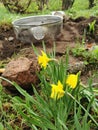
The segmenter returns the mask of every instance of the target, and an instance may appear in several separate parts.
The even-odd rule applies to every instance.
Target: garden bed
[[[82,83],[87,84],[89,78],[92,78],[93,86],[97,85],[93,83],[98,83],[98,59],[90,59],[89,55],[91,56],[89,51],[93,46],[97,46],[98,44],[98,28],[97,30],[98,23],[98,19],[95,17],[86,18],[82,17],[78,17],[80,18],[74,19],[69,18],[65,23],[64,21],[62,33],[58,36],[55,42],[56,48],[56,58],[58,59],[63,58],[65,57],[67,48],[69,48],[69,63],[68,63],[70,67],[68,71],[70,72],[68,73],[75,73],[75,75],[78,71],[82,71],[80,77],[82,81]],[[0,27],[0,68],[5,68],[6,65],[14,59],[21,58],[19,57],[24,57],[30,59],[30,60],[36,58],[36,56],[33,49],[31,44],[29,43],[24,43],[16,39],[14,32],[13,27],[8,25],[3,25],[1,26]],[[24,120],[17,112],[15,108],[16,104],[16,107],[19,102],[21,106],[24,102],[24,107],[27,101],[27,105],[28,105],[32,104],[31,99],[25,92],[20,89],[22,93],[27,100],[17,100],[18,98],[14,99],[12,104],[12,98],[13,97],[8,96],[4,90],[4,92],[0,91],[0,93],[2,104],[2,109],[0,112],[2,113],[1,120],[4,119],[3,123],[6,130],[6,128],[10,129],[11,128],[7,126],[11,126],[14,129],[21,128],[19,129],[26,130],[31,130],[31,127],[28,127],[28,124],[25,124]],[[53,51],[53,45],[54,47],[53,41],[52,43],[50,38],[50,40],[47,44],[46,42],[45,45],[47,53],[49,53]],[[40,102],[34,106],[30,108],[30,106],[28,107],[32,110],[33,109],[41,115],[40,110],[39,103],[41,107],[43,105],[42,103],[44,102]],[[44,98],[43,93],[44,89],[42,89],[42,93],[38,91],[41,95],[46,101],[45,104],[46,104],[48,100],[50,101],[50,96],[48,92],[47,90],[47,93],[48,97],[49,95],[49,100],[46,94]],[[41,52],[39,51],[43,49],[42,43],[34,44],[34,45],[40,53]],[[80,102],[86,107],[86,103],[88,103],[87,98],[83,97]],[[70,128],[70,123],[70,119],[73,118],[73,113],[75,112],[71,111],[68,117],[68,122],[69,126]],[[80,106],[78,110],[82,112],[82,116],[81,114],[79,120],[82,125],[81,120],[84,112],[86,116],[87,112],[83,110],[85,109],[81,110]],[[36,94],[39,94],[35,92],[36,93],[34,97],[32,95],[32,99],[36,104],[35,99],[36,101],[38,100],[39,101],[40,99]],[[92,32],[92,28],[90,31],[89,29],[89,25],[93,23],[95,20],[96,22],[93,27],[93,35]],[[97,130],[97,126],[96,125],[92,123],[91,128],[93,130]],[[70,99],[72,99],[68,101],[75,101],[69,96],[71,95],[67,95],[66,98]],[[91,108],[90,113],[93,115],[95,113]],[[48,109],[46,109],[46,113],[42,108],[43,113],[45,112],[47,116]],[[27,111],[27,108],[25,112],[24,110],[24,114],[29,112],[29,108]],[[54,123],[54,119],[51,119],[51,122]],[[45,82],[45,84],[48,80],[52,80],[48,78]],[[51,116],[50,109],[49,110],[49,116]],[[20,67],[15,70],[20,70]],[[29,113],[31,118],[32,113]],[[96,115],[96,122],[98,120]],[[88,118],[89,122],[92,120]],[[42,128],[36,127],[40,130]],[[46,123],[47,127],[53,126],[49,126]],[[91,95],[85,95],[89,97]],[[20,108],[18,105],[18,109],[20,110]],[[63,105],[65,109],[64,102],[63,104]],[[54,77],[51,77],[55,79],[55,75]],[[76,93],[78,89],[76,88]],[[23,103],[21,105],[20,101]],[[13,105],[14,102],[15,103],[15,102],[17,103]],[[61,108],[58,103],[59,108]],[[63,114],[62,112],[58,114]],[[54,109],[57,110],[58,113],[58,109]],[[36,64],[35,67],[37,67]],[[82,63],[84,64],[79,64]],[[50,104],[51,105],[52,101]],[[79,105],[78,103],[77,106]],[[55,111],[54,114],[55,115]]]
[[[74,51],[72,54],[72,50],[73,48],[77,50],[77,44],[80,44],[79,48],[80,46],[80,49],[82,44],[84,47],[96,45],[98,44],[98,28],[97,30],[98,24],[98,18],[94,17],[86,18],[82,17],[78,17],[80,18],[74,19],[69,18],[68,20],[63,23],[63,28],[62,32],[57,38],[55,42],[56,48],[56,54],[57,58],[59,58],[65,55],[67,47],[69,47],[71,51],[69,52],[71,52],[69,56],[69,64],[75,66],[75,63],[87,61],[87,58],[83,58],[80,53],[80,56],[74,56],[76,52]],[[1,63],[0,64],[2,68],[3,64],[5,64],[5,65],[14,58],[23,56],[29,58],[31,58],[35,56],[35,54],[30,43],[24,43],[16,39],[14,31],[12,26],[6,25],[2,25],[0,28],[0,59]],[[88,78],[85,78],[85,74],[88,77],[92,76],[93,74],[91,70],[95,70],[98,69],[98,62],[96,61],[93,65],[91,64],[86,67],[86,72],[84,67],[84,69],[82,69],[83,73],[82,72],[83,78],[83,82],[86,83]],[[47,52],[52,52],[53,48],[53,43],[50,38],[50,40],[49,42],[45,44]],[[93,23],[95,21],[94,29],[94,33],[90,32],[89,27],[89,25]],[[35,46],[38,50],[42,50],[43,48],[42,44],[40,43],[36,43]],[[75,68],[78,72],[79,70],[80,67],[80,72],[82,67],[81,65],[77,68],[79,69]],[[95,79],[97,80],[93,82],[97,82],[98,80],[96,77]],[[90,51],[86,52],[89,53],[89,52]],[[90,48],[85,48],[88,49]],[[96,66],[95,68],[93,67]],[[74,72],[73,69],[72,71]],[[89,60],[88,62],[90,62]],[[94,65],[95,64],[97,65]],[[73,68],[74,70],[74,67]]]

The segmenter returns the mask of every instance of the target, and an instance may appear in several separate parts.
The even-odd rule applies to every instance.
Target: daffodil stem
[[[51,61],[55,61],[55,62],[59,63],[57,59],[51,58]]]
[[[96,121],[91,115],[79,102],[68,92],[66,93],[74,100],[75,100],[76,103],[80,105],[80,106],[88,115],[96,125],[97,127],[98,125],[98,123]]]
[[[1,76],[0,77],[1,80],[5,80],[6,81],[12,85],[14,85],[12,84],[14,83],[9,80]]]

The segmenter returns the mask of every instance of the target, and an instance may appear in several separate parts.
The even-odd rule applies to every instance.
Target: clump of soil
[[[74,19],[69,18],[68,20],[63,23],[63,27],[62,32],[57,38],[55,42],[56,46],[56,51],[57,57],[60,57],[65,54],[66,50],[67,47],[69,46],[71,48],[75,47],[77,42],[83,43],[82,42],[83,38],[84,40],[84,42],[88,44],[91,43],[98,44],[98,18],[94,17],[86,18],[82,17],[78,17],[80,18]],[[14,31],[12,26],[9,27],[8,25],[2,25],[0,28],[0,61],[5,60],[9,58],[12,58],[13,55],[24,56],[30,58],[35,55],[33,49],[32,50],[32,45],[29,43],[24,43],[20,41],[17,39],[16,38]],[[88,30],[89,24],[93,22],[94,20],[96,21],[95,24],[96,27],[95,28],[93,35],[87,31],[90,31]],[[78,62],[81,61],[80,59],[76,58],[71,55],[70,57],[69,55],[69,62],[73,64],[74,62]],[[53,43],[47,44],[46,42],[46,46],[47,52],[51,52],[53,47]],[[35,45],[39,51],[40,50],[43,48],[41,43],[36,43]]]

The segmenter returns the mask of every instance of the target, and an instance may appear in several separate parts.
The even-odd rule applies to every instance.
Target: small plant
[[[76,57],[82,57],[86,59],[87,59],[87,58],[89,55],[88,56],[89,52],[85,49],[84,44],[80,45],[81,44],[77,44],[77,46],[71,50],[72,54]]]
[[[96,20],[92,21],[94,22],[89,23],[89,32],[90,34],[94,34],[95,30],[95,28]]]
[[[89,51],[87,47],[87,50],[83,44],[82,46],[79,44],[77,44],[77,46],[71,50],[73,56],[74,55],[76,57],[81,57],[81,58],[85,63],[95,65],[95,63],[98,67],[98,47],[96,46],[92,46],[92,49],[91,47]]]
[[[17,111],[15,111],[13,103],[11,102],[12,98],[12,96],[7,93],[6,92],[0,82],[0,130],[23,130],[22,127],[24,122],[20,116],[20,115],[17,114]],[[1,82],[1,78],[0,76],[0,80]]]
[[[94,46],[93,50],[92,51],[92,56],[96,59],[98,59],[98,46]]]

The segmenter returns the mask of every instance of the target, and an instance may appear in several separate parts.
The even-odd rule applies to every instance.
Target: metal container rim
[[[26,26],[26,24],[22,24],[18,22],[23,21],[23,20],[30,19],[30,18],[41,18],[41,17],[43,18],[45,17],[48,18],[50,17],[57,20],[56,21],[54,21],[47,24],[47,23],[44,23],[44,24],[40,25],[41,27],[42,25],[49,25],[49,24],[54,24],[59,22],[62,22],[62,18],[59,16],[56,15],[54,16],[54,15],[36,15],[36,16],[27,16],[27,17],[22,17],[22,18],[20,18],[13,21],[12,23],[14,26],[21,26],[22,25],[22,26],[25,25]],[[29,26],[32,26],[32,24],[29,24]],[[39,26],[39,25],[38,26]]]

